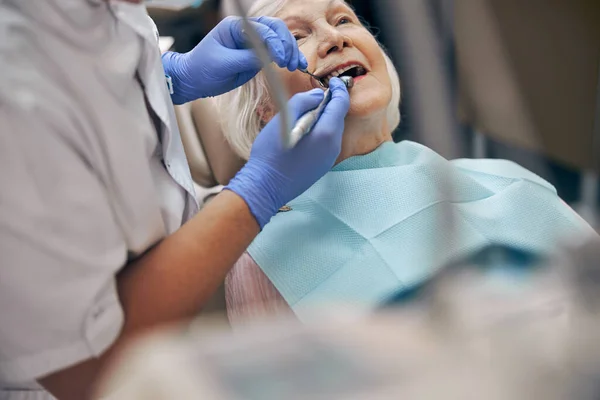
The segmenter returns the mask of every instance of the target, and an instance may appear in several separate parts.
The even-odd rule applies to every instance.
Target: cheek
[[[374,84],[366,88],[362,88],[359,92],[358,90],[351,94],[351,102],[349,114],[356,116],[369,116],[387,109],[391,100],[391,88],[380,85]]]
[[[313,89],[311,79],[308,75],[298,71],[291,72],[286,69],[279,68],[278,71],[279,75],[283,82],[290,96],[290,97],[298,93],[308,91]],[[303,41],[299,48],[299,49],[306,58],[309,64],[308,69],[309,71],[313,71],[317,62],[317,55],[314,40],[308,39]]]
[[[296,94],[301,92],[305,92],[311,90],[312,88],[309,76],[301,72],[297,71],[291,72],[284,69],[279,69],[279,75],[290,97]]]
[[[385,59],[382,58],[381,62],[371,62],[371,68],[370,77],[360,82],[355,87],[351,93],[351,103],[350,114],[355,115],[366,116],[387,109],[392,98],[392,93],[391,82],[388,71],[386,66]]]
[[[309,91],[313,88],[307,75],[297,71],[291,72],[286,69],[278,69],[277,72],[290,97],[290,98],[297,93]],[[260,107],[257,111],[263,122],[266,123],[272,119],[272,118],[277,112],[273,103]]]
[[[372,59],[374,60],[373,65],[375,65],[375,77],[379,85],[381,100],[385,103],[386,107],[392,99],[392,84],[390,76],[390,72],[388,68],[387,62],[382,50],[377,46],[376,50],[372,53]]]
[[[381,86],[389,89],[389,95],[391,98],[391,83],[390,74],[388,70],[387,65],[386,59],[382,51],[377,43],[373,43],[369,48],[372,49],[367,56],[370,62],[374,76]]]
[[[392,99],[392,84],[389,71],[388,72],[387,64],[384,59],[381,67],[377,77],[380,83],[381,87],[381,96],[384,101],[387,106]]]

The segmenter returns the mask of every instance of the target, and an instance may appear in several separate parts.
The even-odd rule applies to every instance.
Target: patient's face
[[[391,101],[392,93],[390,78],[382,51],[375,39],[366,28],[362,26],[354,12],[340,0],[291,0],[277,16],[285,21],[288,27],[297,39],[299,47],[308,60],[308,70],[319,76],[328,76],[353,65],[361,66],[343,73],[355,76],[355,84],[351,91],[351,102],[350,115],[359,116],[368,116],[380,111],[384,111]],[[280,73],[291,95],[318,87],[318,83],[307,75],[297,71],[291,72],[281,69]]]

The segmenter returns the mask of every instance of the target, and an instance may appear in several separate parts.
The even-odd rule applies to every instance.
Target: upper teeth
[[[331,79],[332,77],[336,77],[353,68],[359,67],[363,68],[359,65],[357,64],[354,64],[350,65],[332,72],[327,76],[324,78],[327,80]]]

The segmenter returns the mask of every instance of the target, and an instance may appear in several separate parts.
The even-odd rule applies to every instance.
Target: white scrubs
[[[0,399],[52,399],[34,383],[36,379],[101,354],[116,339],[123,323],[123,313],[116,293],[115,274],[130,260],[141,255],[158,241],[176,230],[198,211],[193,185],[166,85],[155,33],[143,5],[97,0],[2,0],[0,4]]]

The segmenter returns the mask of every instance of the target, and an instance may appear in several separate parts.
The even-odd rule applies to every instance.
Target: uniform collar
[[[148,21],[149,17],[147,13],[144,3],[133,3],[117,0],[109,0],[108,2],[111,9],[117,17],[128,25],[137,33],[145,39],[153,43],[157,43],[157,38],[152,26]],[[101,0],[89,0],[92,1],[103,1]]]

